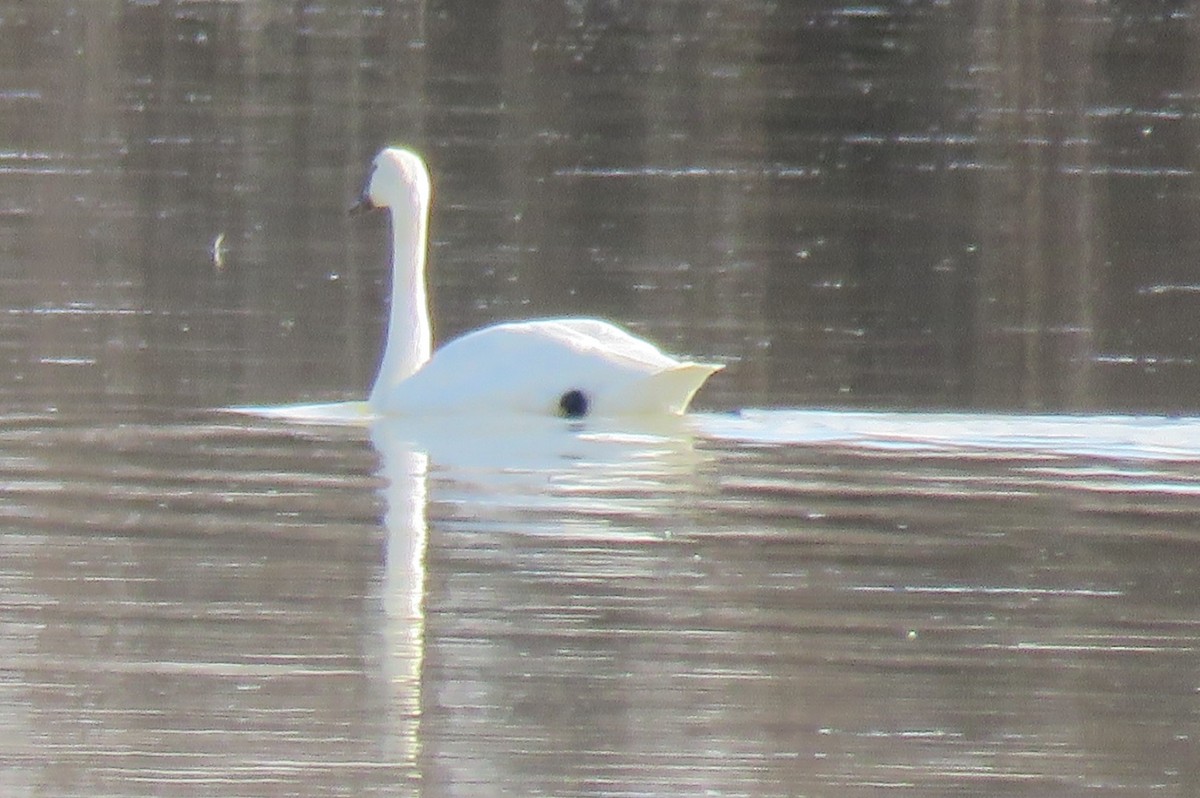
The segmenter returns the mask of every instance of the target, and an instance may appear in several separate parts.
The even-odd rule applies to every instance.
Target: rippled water
[[[1129,794],[1194,786],[1197,683],[1196,529],[1200,422],[1148,419],[795,412],[699,415],[676,424],[637,428],[558,423],[505,430],[420,425],[302,426],[217,414],[156,418],[7,417],[3,432],[0,593],[4,612],[0,727],[7,794],[479,794],[858,794],[889,786],[924,794]]]
[[[0,793],[6,796],[255,795],[1188,796],[1200,789],[1200,669],[1200,471],[1197,108],[1192,4],[1001,3],[557,2],[94,2],[0,0]],[[361,399],[376,367],[387,289],[382,224],[344,216],[374,149],[394,140],[427,153],[436,183],[430,278],[437,340],[501,318],[562,314],[608,316],[676,351],[727,363],[697,398],[698,413],[672,424],[260,418],[221,407]]]

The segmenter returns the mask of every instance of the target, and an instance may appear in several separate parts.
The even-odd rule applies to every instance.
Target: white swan
[[[416,153],[400,148],[386,148],[377,155],[355,210],[387,209],[391,215],[393,280],[390,315],[384,354],[368,401],[372,411],[381,415],[432,415],[509,412],[572,417],[683,414],[696,391],[722,365],[677,360],[662,353],[656,346],[604,321],[584,317],[508,322],[482,328],[455,339],[431,355],[431,334],[426,294],[425,271],[431,187],[427,166]]]

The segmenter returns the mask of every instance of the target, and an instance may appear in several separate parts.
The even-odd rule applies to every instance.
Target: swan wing
[[[627,363],[632,367],[642,366],[651,369],[667,369],[679,364],[678,360],[665,354],[655,345],[605,321],[583,318],[567,318],[512,323],[514,327],[525,325],[531,332],[557,337],[580,349],[604,353],[607,357]]]

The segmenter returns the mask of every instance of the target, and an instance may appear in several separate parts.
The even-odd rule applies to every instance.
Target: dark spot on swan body
[[[582,418],[588,413],[589,407],[589,402],[587,396],[583,391],[576,389],[572,389],[562,394],[559,401],[559,411],[562,416],[566,418]]]

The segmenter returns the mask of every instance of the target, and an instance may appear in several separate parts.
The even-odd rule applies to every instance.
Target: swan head
[[[357,202],[351,209],[351,213],[380,209],[389,209],[406,207],[427,208],[430,200],[431,182],[427,167],[420,156],[408,149],[396,147],[390,147],[382,150],[374,159]]]

